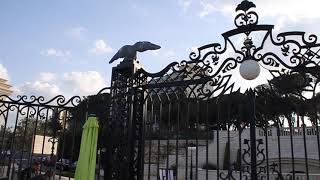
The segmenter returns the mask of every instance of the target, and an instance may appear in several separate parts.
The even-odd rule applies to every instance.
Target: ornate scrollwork
[[[256,25],[258,22],[258,15],[257,13],[253,11],[248,11],[252,8],[255,8],[256,6],[254,3],[246,0],[244,0],[238,6],[237,5],[236,12],[241,11],[241,13],[240,13],[235,17],[234,24],[238,27],[246,26],[250,24],[252,25]]]
[[[198,51],[196,52],[191,52],[189,56],[190,60],[197,61],[211,61],[211,63],[216,64],[217,64],[219,60],[219,56],[217,55],[224,53],[226,49],[225,46],[223,49],[221,45],[222,44],[216,43],[212,43],[214,44],[210,44],[202,46],[196,49]],[[206,58],[210,57],[209,60]]]
[[[81,97],[79,96],[74,96],[69,99],[67,99],[63,96],[62,95],[58,95],[54,97],[47,101],[44,100],[46,99],[42,96],[38,96],[38,97],[33,95],[29,97],[25,95],[18,95],[16,100],[6,95],[0,95],[1,100],[2,99],[7,99],[3,102],[9,102],[17,104],[32,105],[47,106],[45,105],[50,106],[50,105],[60,107],[58,106],[65,107],[74,107],[78,105],[81,101]]]
[[[266,157],[264,151],[265,151],[263,147],[263,140],[261,139],[257,139],[257,144],[258,142],[256,149],[257,154],[256,155],[257,159],[256,166],[259,166],[264,163]],[[251,165],[251,162],[248,162],[248,160],[251,156],[251,152],[250,141],[249,139],[244,139],[244,145],[247,147],[243,149],[242,159],[245,164],[247,165]]]
[[[319,72],[309,67],[318,67],[320,63],[320,44],[316,35],[307,35],[303,32],[294,31],[281,33],[277,35],[272,34],[273,25],[258,25],[259,18],[257,13],[251,9],[256,7],[254,3],[244,0],[236,9],[237,14],[234,20],[235,29],[223,33],[224,43],[211,43],[200,47],[191,52],[188,60],[184,60],[180,62],[173,62],[158,73],[151,73],[141,69],[136,72],[133,79],[134,88],[145,90],[147,94],[146,98],[158,98],[162,96],[169,96],[173,94],[183,94],[186,99],[208,99],[230,92],[234,92],[234,83],[232,77],[240,64],[246,60],[251,59],[257,61],[263,68],[267,67],[272,76],[277,73],[280,75],[287,73],[297,72],[304,68],[308,67],[310,71]],[[263,141],[260,139],[257,140],[257,147],[250,147],[250,140],[245,139],[243,153],[241,157],[243,163],[241,170],[244,174],[244,179],[249,179],[250,169],[251,148],[256,148],[257,168],[257,174],[264,174],[269,167],[262,166],[266,158]],[[231,40],[231,36],[245,35],[243,44],[236,46]],[[235,170],[231,168],[227,173],[220,173],[219,176],[223,179],[229,178],[234,179],[233,174]],[[264,37],[257,43],[253,32],[261,32],[265,33]],[[131,86],[123,79],[126,88]],[[268,45],[272,45],[271,49],[264,48]],[[263,126],[265,122],[256,121]],[[232,51],[226,51],[229,46]],[[141,126],[136,127],[137,131]],[[274,170],[275,174],[278,171]]]

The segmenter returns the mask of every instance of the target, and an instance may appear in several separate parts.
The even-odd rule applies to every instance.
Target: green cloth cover
[[[95,176],[96,159],[97,151],[97,147],[98,133],[99,125],[96,117],[89,117],[85,124],[84,123],[81,142],[80,152],[77,164],[75,175],[75,180],[94,180]]]

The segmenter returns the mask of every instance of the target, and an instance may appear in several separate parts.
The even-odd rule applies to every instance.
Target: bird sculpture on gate
[[[109,62],[109,64],[110,64],[116,60],[122,58],[124,58],[123,61],[135,61],[137,58],[137,52],[143,52],[149,50],[156,50],[161,48],[160,46],[147,41],[139,41],[141,42],[137,42],[133,45],[126,45],[120,48],[118,51],[112,58]]]

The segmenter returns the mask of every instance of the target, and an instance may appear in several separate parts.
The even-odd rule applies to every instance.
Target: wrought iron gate
[[[44,172],[49,171],[56,174],[61,177],[62,166],[58,167],[63,162],[58,162],[58,158],[60,159],[67,158],[76,162],[77,155],[73,154],[77,148],[74,141],[75,137],[74,132],[82,128],[76,128],[79,121],[75,118],[71,112],[75,106],[79,104],[81,99],[78,95],[68,99],[61,95],[57,96],[47,101],[42,96],[38,97],[32,96],[29,98],[26,96],[18,96],[17,100],[2,94],[0,97],[1,147],[0,145],[1,152],[0,156],[1,168],[1,178],[6,179],[31,179],[28,175],[27,169],[35,163],[39,163],[40,172]]]
[[[258,14],[252,9],[256,6],[251,2],[245,0],[235,8],[237,13],[234,21],[236,28],[222,34],[224,41],[224,45],[217,43],[208,44],[200,47],[194,52],[190,53],[189,60],[171,63],[159,73],[150,73],[145,71],[137,61],[125,61],[113,68],[112,77],[110,126],[111,130],[110,136],[112,140],[108,150],[110,171],[105,174],[109,179],[138,179],[153,180],[174,178],[178,180],[183,179],[296,179],[300,178],[311,179],[320,178],[320,149],[318,117],[319,105],[317,90],[319,76],[320,45],[315,35],[307,35],[303,32],[286,32],[275,35],[272,30],[274,25],[258,25]],[[258,79],[262,85],[257,86],[241,84],[238,70],[241,64],[250,60],[258,62],[261,69]],[[233,42],[235,37],[240,37],[244,42]]]
[[[38,174],[45,174],[53,176],[49,179],[73,179],[80,149],[82,129],[88,115],[95,114],[98,118],[100,127],[96,172],[95,176],[98,180],[103,178],[103,171],[106,171],[106,164],[103,160],[105,155],[105,134],[108,130],[107,121],[110,98],[108,88],[104,88],[98,94],[84,98],[78,96],[74,96],[67,99],[63,96],[59,95],[48,100],[41,96],[20,96],[14,98],[4,95],[0,95],[0,173],[0,179],[6,179],[10,180],[15,179],[30,179],[32,168],[40,168]]]

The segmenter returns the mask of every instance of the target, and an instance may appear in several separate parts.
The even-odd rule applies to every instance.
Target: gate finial
[[[245,12],[249,10],[251,8],[256,7],[256,5],[252,2],[247,0],[243,0],[240,4],[239,3],[236,9],[236,11],[237,11],[241,10]]]
[[[160,46],[147,41],[139,41],[141,42],[137,42],[133,45],[126,45],[120,48],[118,51],[112,58],[109,62],[109,64],[120,58],[124,58],[123,61],[135,61],[136,59],[137,52],[143,52],[149,50],[156,50],[161,48]]]

